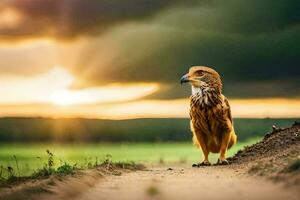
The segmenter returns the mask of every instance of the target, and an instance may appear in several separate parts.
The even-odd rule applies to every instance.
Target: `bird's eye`
[[[203,71],[198,71],[196,72],[197,76],[203,76],[204,75]]]

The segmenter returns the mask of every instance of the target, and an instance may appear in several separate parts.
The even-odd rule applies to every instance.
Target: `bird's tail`
[[[237,141],[237,135],[235,133],[234,128],[231,133],[231,137],[228,145],[228,149],[232,147]]]

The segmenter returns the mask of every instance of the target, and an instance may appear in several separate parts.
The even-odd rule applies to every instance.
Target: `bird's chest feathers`
[[[210,108],[215,106],[218,104],[222,104],[222,100],[221,96],[214,92],[214,90],[210,88],[206,88],[192,87],[191,106],[191,108],[196,106],[197,107],[204,109],[205,108]]]
[[[190,116],[194,125],[201,127],[206,126],[206,127],[210,127],[217,120],[221,118],[224,110],[224,102],[223,95],[219,93],[217,93],[213,90],[197,88],[192,88],[192,95],[190,99]]]
[[[202,92],[203,89],[196,87],[192,86],[192,94],[193,96],[200,95],[198,96],[203,96],[203,90]]]

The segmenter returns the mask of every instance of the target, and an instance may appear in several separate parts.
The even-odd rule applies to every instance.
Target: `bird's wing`
[[[213,108],[211,113],[209,116],[211,122],[213,122],[211,129],[213,134],[223,133],[225,130],[225,132],[231,129],[232,127],[232,118],[231,111],[228,100],[227,99],[224,95],[223,98],[223,103],[221,104],[219,104]]]
[[[232,119],[231,108],[229,104],[228,100],[224,95],[224,101],[226,106],[228,107],[227,112],[228,117],[230,120],[232,124]]]

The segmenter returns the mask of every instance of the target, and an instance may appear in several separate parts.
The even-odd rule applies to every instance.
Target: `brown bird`
[[[200,164],[193,164],[193,166],[200,166],[211,165],[208,159],[209,152],[216,153],[220,153],[220,155],[217,164],[223,165],[225,164],[229,164],[226,158],[226,151],[236,143],[237,139],[234,129],[230,106],[228,100],[222,93],[222,83],[219,74],[211,68],[202,66],[195,66],[190,68],[189,72],[181,78],[181,84],[188,82],[191,84],[192,90],[192,94],[190,97],[190,108],[191,128],[193,135],[193,140],[196,146],[201,148],[205,159]]]

